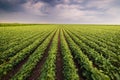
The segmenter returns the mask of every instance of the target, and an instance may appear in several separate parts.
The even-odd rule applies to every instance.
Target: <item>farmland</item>
[[[31,24],[26,25],[14,24],[0,24],[0,80],[120,80],[120,26],[118,25],[89,25],[57,24],[43,24],[35,25],[37,24],[29,25]]]

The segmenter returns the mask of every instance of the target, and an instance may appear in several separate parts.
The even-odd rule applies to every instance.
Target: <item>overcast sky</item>
[[[0,0],[0,22],[7,22],[20,23],[18,22],[25,23],[77,23],[77,24],[81,23],[85,24],[86,23],[91,24],[89,23],[96,24],[94,23],[113,24],[120,24],[120,0]]]

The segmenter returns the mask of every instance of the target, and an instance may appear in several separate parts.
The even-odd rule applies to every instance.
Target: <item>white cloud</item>
[[[43,11],[46,12],[47,12],[47,9],[44,8],[46,8],[47,5],[45,3],[41,2],[34,3],[34,5],[31,1],[29,2],[28,2],[24,4],[23,3],[23,7],[28,14],[34,15],[38,15],[42,16],[47,15],[42,12],[42,8],[43,9],[44,9]]]
[[[85,1],[86,0],[64,0],[64,2],[68,4],[72,2],[79,3],[81,3]]]
[[[71,1],[69,0],[65,0],[66,2],[66,4],[61,4],[59,4],[54,7],[47,6],[46,9],[43,10],[47,10],[45,11],[49,13],[47,15],[40,11],[42,10],[40,10],[41,8],[46,6],[46,4],[41,2],[35,3],[35,4],[31,6],[31,4],[28,4],[25,6],[29,7],[27,9],[33,12],[38,15],[43,15],[45,16],[44,19],[45,20],[48,22],[52,22],[50,21],[57,22],[63,22],[61,21],[68,23],[66,22],[70,23],[68,22],[78,23],[82,23],[80,22],[85,23],[85,22],[88,23],[92,23],[96,22],[97,23],[112,22],[119,21],[119,19],[112,18],[117,16],[115,16],[115,15],[119,16],[117,15],[118,13],[117,8],[111,9],[110,4],[111,4],[113,0],[100,0],[102,1],[98,0],[100,1],[93,0],[87,4],[86,3],[87,7],[82,5],[77,4],[67,4],[68,3]],[[95,10],[87,9],[88,6],[89,8],[92,7],[98,8],[98,10]],[[80,1],[80,3],[84,1],[82,0],[78,0],[79,3]],[[104,11],[100,10],[102,9],[107,9]],[[76,1],[77,3],[77,0],[73,0]]]
[[[90,0],[86,6],[86,7],[91,8],[89,7],[101,8],[105,9],[110,7],[114,0]]]

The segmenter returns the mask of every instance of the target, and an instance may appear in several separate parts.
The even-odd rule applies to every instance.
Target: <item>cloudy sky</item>
[[[22,23],[72,23],[77,23],[77,24],[81,23],[85,24],[86,23],[90,24],[90,23],[94,24],[96,23],[101,24],[99,23],[108,24],[120,24],[120,0],[0,0],[0,22],[5,22]]]

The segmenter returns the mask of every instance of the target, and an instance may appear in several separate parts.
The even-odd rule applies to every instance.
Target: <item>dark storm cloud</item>
[[[40,1],[41,1],[48,4],[52,6],[54,6],[58,4],[60,4],[64,2],[64,0],[39,0]],[[38,0],[37,0],[37,1],[38,1]]]
[[[28,2],[32,2],[32,4],[38,3],[39,2],[43,2],[48,5],[52,7],[53,7],[58,4],[60,4],[64,2],[64,0],[0,0],[0,10],[13,12],[14,11],[21,11],[22,9],[21,10],[21,5]]]
[[[22,4],[24,4],[28,2],[31,2],[32,3],[31,6],[39,2],[42,2],[50,7],[55,7],[57,5],[62,4],[66,4],[67,0],[66,1],[64,0],[0,0],[0,12],[1,10],[4,11],[10,12],[21,11],[25,9],[22,7]],[[74,5],[72,4],[77,5],[85,5],[87,1],[88,0],[68,0],[70,2],[68,3],[67,4],[69,5]],[[42,9],[40,9],[42,12],[45,12],[43,11],[44,9],[41,10]]]
[[[0,9],[4,11],[12,11],[10,12],[15,11],[19,11],[21,7],[22,4],[27,2],[25,1],[27,0],[0,0]]]

